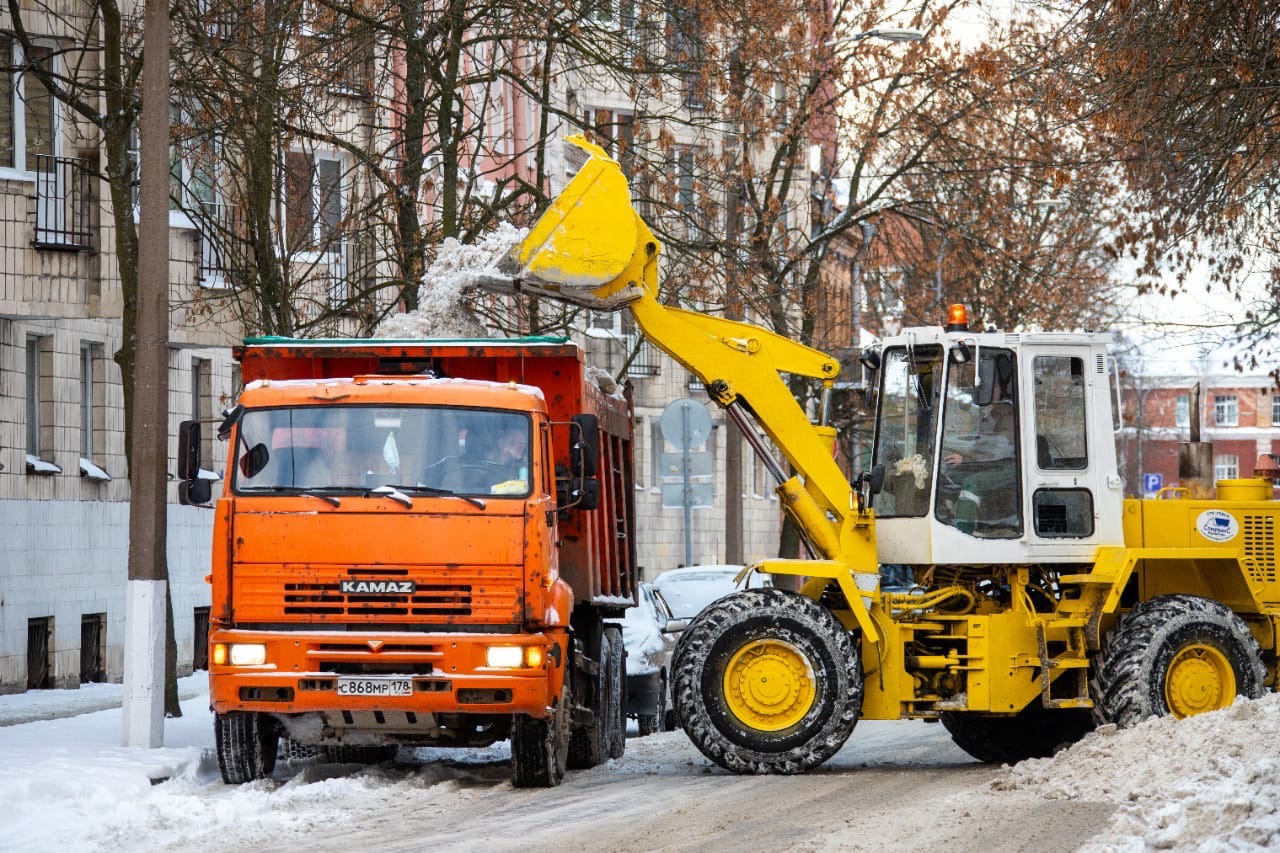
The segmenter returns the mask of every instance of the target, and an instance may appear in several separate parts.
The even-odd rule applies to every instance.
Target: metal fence
[[[38,248],[74,251],[92,249],[92,175],[86,162],[82,159],[47,155],[34,155],[36,178],[36,197],[34,245]]]

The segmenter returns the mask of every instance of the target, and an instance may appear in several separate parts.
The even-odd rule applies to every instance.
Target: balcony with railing
[[[66,251],[82,251],[92,249],[92,196],[93,176],[86,161],[81,159],[34,154],[36,200],[33,245],[39,249]]]
[[[219,288],[233,286],[233,247],[245,245],[244,213],[238,205],[202,201],[194,217],[198,229],[194,232],[198,247],[197,283],[206,288]]]

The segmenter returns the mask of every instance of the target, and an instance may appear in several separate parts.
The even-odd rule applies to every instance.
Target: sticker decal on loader
[[[1235,538],[1239,532],[1239,525],[1236,519],[1229,513],[1219,510],[1206,510],[1197,517],[1196,528],[1204,538],[1214,542],[1226,542]]]

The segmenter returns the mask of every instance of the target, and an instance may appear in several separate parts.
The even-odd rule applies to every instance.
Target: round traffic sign
[[[692,398],[682,398],[674,401],[665,408],[660,419],[661,428],[664,439],[682,450],[700,447],[705,444],[712,431],[712,418],[705,405]]]

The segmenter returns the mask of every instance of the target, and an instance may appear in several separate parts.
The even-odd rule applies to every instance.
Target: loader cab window
[[[935,517],[939,521],[978,538],[1000,539],[1020,537],[1023,526],[1019,470],[1016,361],[1012,351],[983,347],[975,359],[971,355],[962,362],[956,349],[949,359],[939,463]]]
[[[1043,355],[1034,358],[1034,371],[1037,465],[1041,470],[1050,471],[1084,470],[1088,464],[1086,429],[1084,360],[1078,357]]]
[[[1085,397],[1087,392],[1084,359],[1065,355],[1039,355],[1033,359],[1036,463],[1041,475],[1052,483],[1036,490],[1032,497],[1035,534],[1043,538],[1087,538],[1094,533],[1094,509],[1091,490],[1079,487],[1077,475],[1089,467]]]
[[[887,348],[882,358],[880,395],[873,464],[885,465],[886,477],[882,491],[874,499],[875,510],[880,517],[920,517],[926,514],[930,505],[936,429],[942,378],[943,352],[939,346]]]

